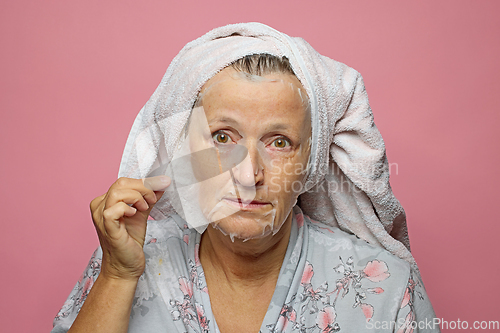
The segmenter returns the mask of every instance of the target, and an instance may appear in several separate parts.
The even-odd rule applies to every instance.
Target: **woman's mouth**
[[[236,207],[242,210],[252,210],[259,209],[265,207],[271,203],[257,200],[245,201],[238,198],[223,198],[222,200],[228,204],[232,206]]]

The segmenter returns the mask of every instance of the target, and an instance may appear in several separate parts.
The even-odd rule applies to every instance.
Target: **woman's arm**
[[[112,185],[107,193],[93,200],[90,205],[93,220],[99,239],[102,250],[102,259],[101,272],[92,287],[76,319],[68,332],[72,333],[81,332],[105,332],[110,333],[127,332],[131,308],[138,280],[145,268],[145,259],[143,248],[149,212],[171,182],[167,177],[156,177],[144,180],[121,178]]]
[[[130,280],[110,278],[100,275],[96,280],[85,301],[76,319],[68,332],[72,333],[81,332],[103,332],[116,333],[127,332],[128,328],[130,312],[137,284],[137,280]]]

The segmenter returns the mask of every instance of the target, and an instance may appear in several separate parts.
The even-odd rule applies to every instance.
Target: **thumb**
[[[144,186],[148,189],[152,190],[154,193],[156,198],[156,202],[158,202],[167,188],[171,185],[171,181],[170,177],[163,175],[161,176],[151,177],[142,179]],[[149,211],[148,209],[147,213],[148,215],[154,205],[151,205]]]
[[[162,175],[164,176],[160,176],[145,178],[142,179],[143,183],[146,188],[151,190],[155,192],[164,192],[169,185],[171,184],[171,180],[170,177],[166,176]]]

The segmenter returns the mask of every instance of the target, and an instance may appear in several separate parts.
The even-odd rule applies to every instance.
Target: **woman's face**
[[[219,159],[219,166],[229,163],[238,164],[224,172],[221,166],[221,174],[201,183],[199,201],[203,213],[212,225],[227,235],[245,240],[263,237],[277,232],[285,222],[291,222],[291,210],[303,187],[309,155],[311,129],[310,114],[301,96],[307,96],[301,84],[295,76],[287,74],[271,74],[251,79],[231,68],[226,68],[206,83],[201,92],[203,108],[210,134],[209,141],[215,146]],[[206,147],[207,134],[191,143],[193,151]],[[244,146],[244,159],[235,157],[243,150],[234,150]]]

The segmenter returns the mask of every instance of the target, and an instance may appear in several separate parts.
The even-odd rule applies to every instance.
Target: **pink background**
[[[98,242],[91,222],[88,205],[92,198],[103,193],[116,178],[122,150],[134,117],[156,87],[170,62],[183,45],[215,27],[235,22],[260,21],[293,36],[301,36],[321,53],[354,67],[363,74],[377,124],[385,138],[392,167],[392,186],[407,212],[412,247],[438,317],[451,321],[499,320],[499,220],[498,216],[500,95],[500,1],[313,1],[307,6],[305,1],[170,1],[3,1],[0,13],[0,49],[1,119],[0,123],[2,228],[0,247],[2,266],[0,289],[0,313],[2,332],[49,332],[53,318],[76,282]]]

